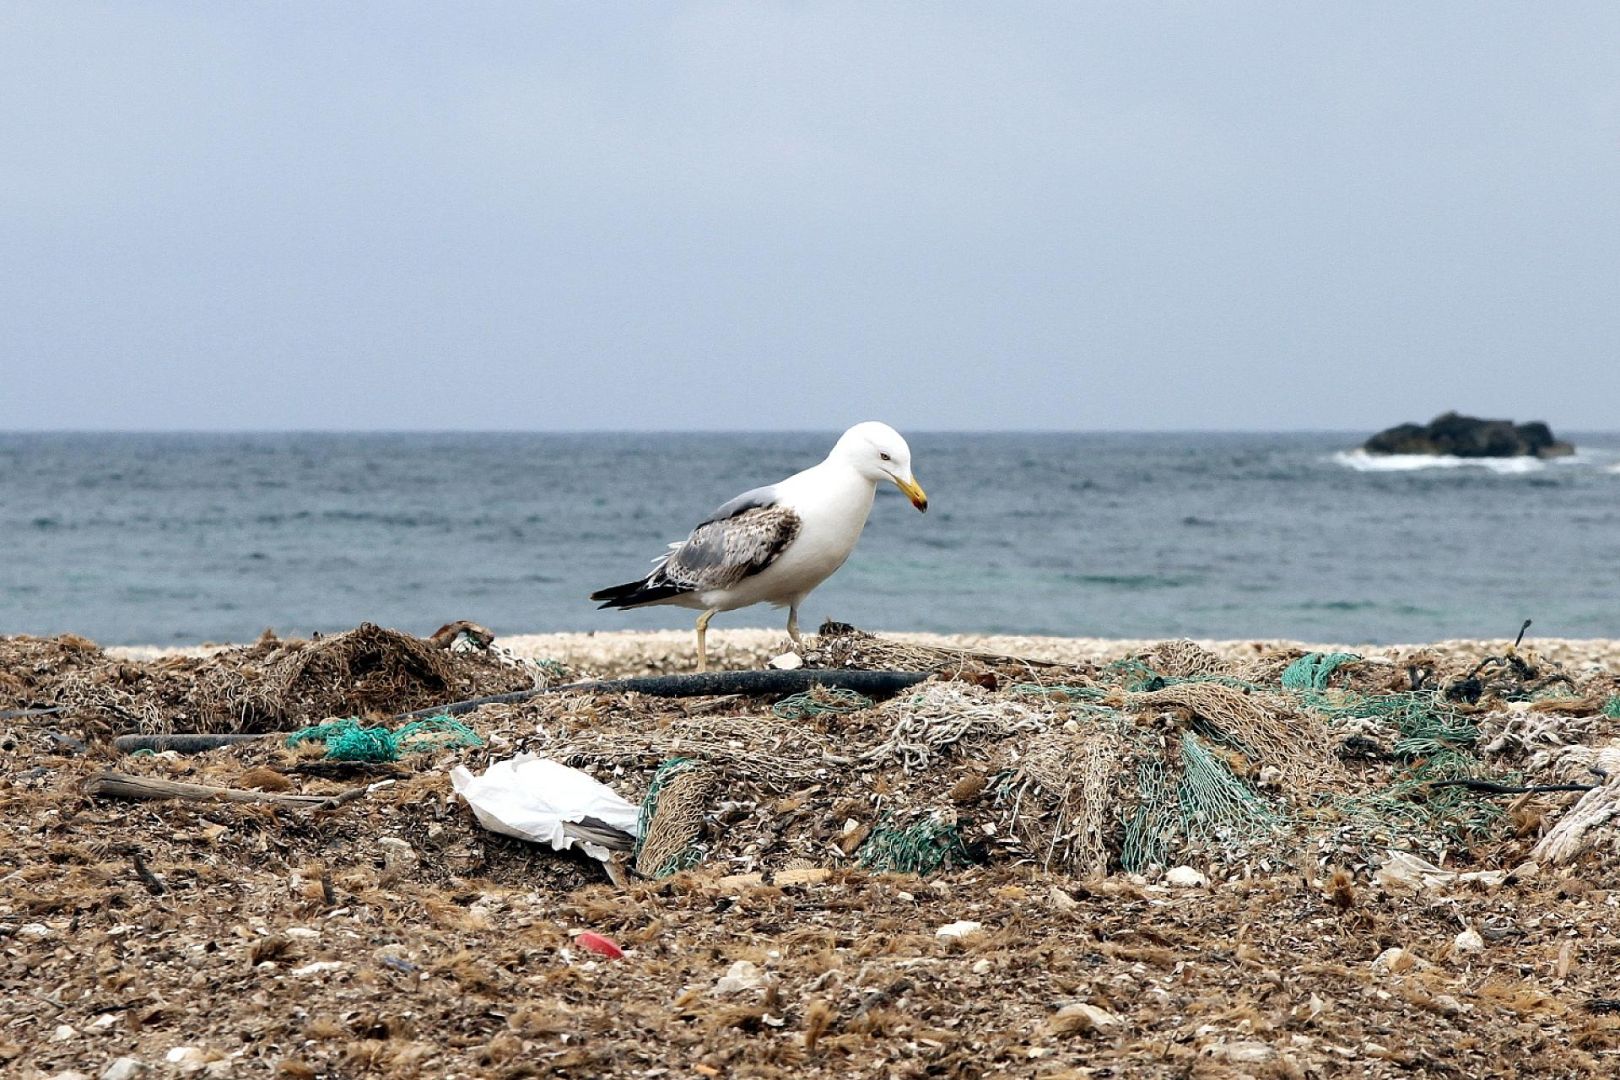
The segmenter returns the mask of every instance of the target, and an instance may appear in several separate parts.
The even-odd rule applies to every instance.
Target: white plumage
[[[858,540],[872,506],[877,484],[885,480],[895,483],[919,510],[927,510],[927,498],[912,474],[910,449],[903,438],[885,423],[865,422],[847,430],[823,462],[770,486],[751,490],[723,505],[684,540],[671,546],[646,578],[593,593],[591,599],[603,601],[602,607],[626,608],[671,603],[702,610],[697,622],[698,670],[706,669],[705,635],[708,621],[715,613],[764,602],[789,607],[788,632],[795,641],[800,640],[796,616],[804,598],[844,563]]]

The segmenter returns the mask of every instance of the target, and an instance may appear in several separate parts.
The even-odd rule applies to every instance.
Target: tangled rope
[[[396,761],[405,753],[419,753],[454,746],[482,747],[483,741],[471,728],[445,715],[411,722],[391,731],[384,726],[366,727],[356,717],[336,720],[298,730],[287,737],[286,746],[295,747],[305,742],[316,741],[326,743],[328,759],[341,761],[382,762]]]
[[[1330,678],[1339,667],[1362,659],[1359,655],[1348,653],[1325,653],[1311,652],[1290,663],[1280,676],[1282,688],[1294,690],[1323,690],[1328,687]]]
[[[811,690],[791,695],[775,703],[771,708],[772,715],[784,720],[802,720],[824,715],[843,715],[874,706],[873,700],[853,690],[836,687],[816,687]]]

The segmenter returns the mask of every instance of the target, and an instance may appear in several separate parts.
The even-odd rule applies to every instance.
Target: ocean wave
[[[1397,472],[1436,469],[1478,468],[1501,474],[1521,474],[1538,472],[1548,468],[1549,462],[1532,457],[1488,458],[1465,458],[1447,455],[1374,455],[1360,449],[1336,452],[1331,458],[1335,463],[1362,472]]]

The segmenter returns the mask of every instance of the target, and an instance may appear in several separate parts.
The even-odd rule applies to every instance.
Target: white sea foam
[[[1537,472],[1549,467],[1546,461],[1528,456],[1501,458],[1468,458],[1446,455],[1431,455],[1415,454],[1375,455],[1360,449],[1336,452],[1331,458],[1337,463],[1362,472],[1393,472],[1438,469],[1478,468],[1502,474],[1519,474]]]

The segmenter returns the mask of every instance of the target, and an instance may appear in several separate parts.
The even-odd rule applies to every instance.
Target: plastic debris
[[[1487,886],[1501,885],[1508,877],[1507,871],[1477,871],[1462,873],[1446,870],[1410,852],[1390,852],[1388,860],[1376,871],[1375,880],[1386,889],[1401,890],[1437,890],[1451,885],[1476,883]]]
[[[629,851],[638,835],[639,808],[584,772],[548,758],[525,754],[491,764],[483,774],[476,776],[460,765],[450,771],[451,784],[487,830],[546,845],[559,852],[578,845],[586,854],[606,862],[615,850]]]
[[[716,981],[714,988],[716,994],[727,994],[758,989],[764,985],[765,974],[752,962],[740,959],[732,964],[725,975]]]
[[[584,931],[576,936],[575,941],[582,948],[611,959],[618,959],[623,957],[623,951],[614,941],[604,936],[591,931]]]

